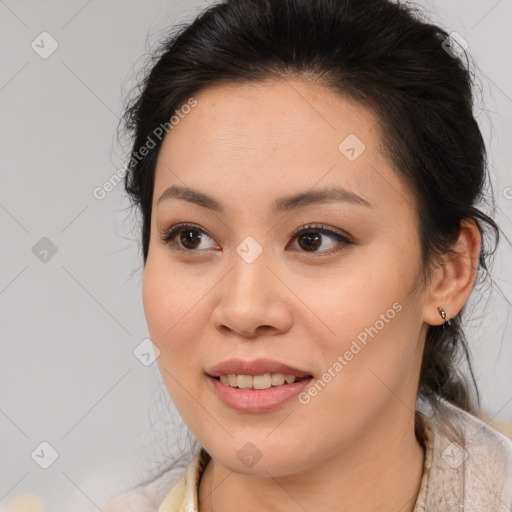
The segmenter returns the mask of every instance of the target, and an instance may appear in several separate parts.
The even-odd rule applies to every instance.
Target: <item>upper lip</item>
[[[228,375],[232,374],[239,375],[262,375],[268,373],[282,373],[286,375],[293,375],[298,378],[311,376],[311,373],[296,368],[276,360],[264,359],[258,359],[251,361],[245,361],[241,359],[230,359],[221,362],[212,367],[207,374],[215,378],[221,375]]]

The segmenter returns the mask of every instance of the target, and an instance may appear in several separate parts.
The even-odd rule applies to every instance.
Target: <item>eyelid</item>
[[[165,243],[170,244],[171,238],[173,238],[181,231],[189,229],[199,231],[205,234],[213,240],[215,240],[213,236],[208,233],[208,231],[196,224],[183,222],[185,223],[178,223],[173,225],[169,228],[164,230],[158,237]],[[174,250],[183,252],[192,253],[200,253],[201,251],[186,249],[179,248]]]
[[[348,242],[352,242],[352,237],[346,232],[330,226],[320,223],[310,223],[302,226],[293,231],[289,238],[294,238],[301,233],[316,230],[320,232],[328,233],[337,235],[342,238]]]
[[[352,236],[346,232],[322,223],[311,223],[298,227],[290,236],[290,241],[292,241],[300,234],[316,230],[318,232],[332,236],[338,237],[340,244],[345,246],[354,244]],[[165,243],[170,245],[172,239],[181,231],[189,229],[198,231],[203,233],[213,240],[215,239],[208,231],[196,224],[184,222],[175,224],[159,235],[160,239]],[[325,255],[329,255],[344,249],[338,246],[336,249],[324,251],[297,251],[315,257]],[[171,249],[178,252],[184,252],[190,254],[194,253],[199,254],[203,253],[204,251],[182,248],[179,247]]]
[[[293,243],[297,236],[310,232],[318,232],[329,237],[338,239],[336,246],[328,250],[320,251],[308,251],[294,250],[301,258],[306,255],[309,260],[324,258],[327,258],[345,250],[355,243],[352,236],[345,231],[320,223],[313,223],[304,225],[296,229],[290,236],[291,239],[290,243]]]

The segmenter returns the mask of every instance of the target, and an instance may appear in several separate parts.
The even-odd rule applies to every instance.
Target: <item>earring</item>
[[[437,308],[441,316],[444,321],[444,325],[446,324],[451,325],[451,319],[447,319],[447,316],[445,310],[441,307],[440,306]]]

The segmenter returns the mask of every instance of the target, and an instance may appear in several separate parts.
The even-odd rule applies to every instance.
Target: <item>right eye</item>
[[[213,239],[202,229],[199,226],[191,224],[182,223],[171,226],[161,237],[164,242],[169,245],[172,250],[184,252],[197,252],[202,242],[208,238]],[[205,250],[204,248],[200,250]]]

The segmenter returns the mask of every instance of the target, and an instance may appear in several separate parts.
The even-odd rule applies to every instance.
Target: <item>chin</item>
[[[304,456],[297,446],[290,446],[289,450],[277,449],[274,444],[269,442],[253,443],[249,441],[241,443],[241,448],[227,452],[221,451],[217,453],[208,452],[220,463],[230,471],[242,475],[268,478],[270,475],[274,477],[280,477],[294,474],[302,470],[301,465]],[[294,460],[300,456],[301,460]]]

